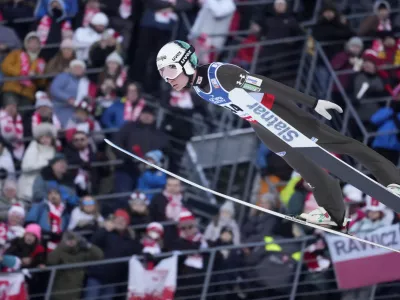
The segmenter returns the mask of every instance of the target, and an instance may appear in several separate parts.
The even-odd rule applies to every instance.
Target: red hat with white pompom
[[[182,208],[182,209],[179,215],[179,223],[190,221],[195,221],[195,218],[191,212],[185,208]]]
[[[163,236],[164,232],[164,228],[163,227],[160,223],[156,222],[151,222],[146,228],[146,233],[153,239],[158,239]]]

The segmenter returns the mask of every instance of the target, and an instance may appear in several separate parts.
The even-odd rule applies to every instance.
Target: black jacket
[[[113,258],[126,257],[141,253],[142,249],[141,245],[137,240],[132,238],[128,231],[121,234],[116,231],[109,232],[104,229],[99,229],[92,237],[91,242],[103,250],[104,255],[104,259],[109,259]],[[93,277],[105,284],[110,283],[117,283],[126,282],[128,271],[128,262],[122,263],[106,264],[90,267],[88,270],[88,276]]]

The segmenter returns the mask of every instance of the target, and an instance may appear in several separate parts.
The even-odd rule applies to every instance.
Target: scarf
[[[21,51],[20,58],[20,62],[21,66],[20,75],[23,76],[28,76],[30,75],[31,63],[29,55],[27,52]],[[45,66],[45,62],[43,59],[39,58],[37,60],[36,74],[42,74],[44,71]],[[21,80],[20,83],[28,87],[32,86],[33,84],[31,80]]]
[[[57,206],[56,206],[50,202],[48,202],[49,210],[49,221],[51,229],[51,233],[60,234],[62,233],[62,215],[64,211],[65,207],[63,203],[61,203]],[[51,251],[55,249],[57,245],[58,244],[50,241],[47,243],[47,247],[48,251]]]
[[[149,253],[153,255],[155,255],[161,253],[161,248],[157,241],[147,236],[146,236],[142,239],[143,251],[141,252],[145,253]]]
[[[186,91],[178,91],[172,90],[171,92],[170,105],[173,107],[178,107],[184,109],[192,109],[195,107],[194,106],[190,92]]]
[[[83,27],[87,27],[89,25],[92,18],[96,13],[100,12],[100,9],[98,8],[87,8],[86,6],[83,19],[82,24]]]
[[[42,123],[42,118],[38,112],[35,112],[32,117],[32,128],[33,128]],[[55,127],[58,130],[62,129],[61,128],[61,124],[59,120],[55,114],[52,114],[52,118],[51,122]]]
[[[23,141],[22,142],[24,132],[22,120],[21,115],[20,117],[19,113],[15,119],[10,116],[5,110],[0,110],[0,134],[5,140],[9,141],[13,148],[13,152],[15,159],[22,160],[25,148]]]
[[[121,3],[119,7],[119,12],[122,19],[126,19],[131,16],[132,10],[132,1],[130,0],[121,0]]]
[[[173,21],[177,21],[178,17],[176,13],[167,9],[161,9],[155,12],[155,21],[159,23],[168,24],[169,24]],[[174,1],[170,0],[165,0],[163,1],[172,3]]]
[[[204,263],[203,258],[201,254],[194,254],[192,255],[188,255],[185,260],[184,263],[186,266],[191,267],[197,269],[203,269]],[[179,231],[179,234],[180,238],[184,239],[191,242],[201,242],[201,244],[200,249],[208,246],[206,242],[204,240],[203,235],[199,232],[192,236],[187,236],[182,233],[184,232]]]
[[[377,31],[392,31],[392,27],[390,19],[385,19],[387,20],[379,20],[379,23],[377,27]]]
[[[37,32],[42,45],[45,45],[48,38],[48,37],[53,20],[52,18],[47,15],[45,15],[40,21],[39,26],[38,24]],[[68,32],[72,31],[72,27],[69,21],[63,21],[61,25],[62,36],[64,36],[68,34]]]
[[[96,98],[96,95],[97,89],[96,85],[91,82],[87,77],[83,77],[79,80],[76,98],[76,103],[79,103],[83,98],[88,96],[92,98]]]
[[[168,203],[165,209],[165,214],[167,218],[171,220],[178,221],[180,213],[183,208],[182,199],[183,198],[182,194],[174,195],[169,194],[165,191],[163,191],[163,194],[168,201]]]
[[[136,105],[133,105],[132,102],[128,101],[125,100],[124,109],[124,117],[123,115],[124,121],[136,121],[141,113],[145,105],[145,102],[143,98],[142,98],[137,101]]]
[[[115,81],[117,87],[122,88],[124,85],[127,78],[127,72],[125,68],[123,68],[119,74]]]

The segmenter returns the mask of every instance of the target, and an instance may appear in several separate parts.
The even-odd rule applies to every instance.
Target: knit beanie
[[[25,229],[25,233],[30,233],[37,237],[38,240],[41,240],[41,227],[37,224],[34,223],[27,225]]]
[[[130,217],[128,213],[123,209],[117,209],[114,214],[114,217],[120,217],[124,218],[127,224],[130,224]]]

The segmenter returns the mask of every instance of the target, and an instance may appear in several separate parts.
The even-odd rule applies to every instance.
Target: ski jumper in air
[[[245,70],[235,65],[218,62],[200,66],[193,47],[184,41],[174,41],[168,43],[160,49],[157,58],[157,67],[162,77],[177,91],[193,88],[202,99],[217,105],[223,104],[228,97],[229,92],[236,88],[243,89],[267,108],[294,127],[304,135],[313,140],[323,148],[332,153],[349,155],[365,166],[377,180],[395,195],[400,196],[400,173],[394,164],[361,142],[341,134],[330,127],[320,122],[310,114],[298,107],[296,103],[302,104],[311,108],[319,114],[330,120],[331,116],[327,110],[333,109],[341,113],[342,109],[337,105],[329,101],[317,99],[265,77],[249,73]],[[290,146],[272,132],[253,120],[247,118],[258,137],[270,150],[279,155],[311,186],[319,208],[307,214],[302,214],[298,217],[308,222],[322,225],[327,225],[339,229],[346,225],[347,221],[344,202],[339,180],[334,178],[310,158]],[[288,140],[292,139],[291,131],[282,126],[281,134]],[[240,111],[240,107],[230,106],[230,110],[237,115]],[[267,120],[273,125],[274,119]]]

